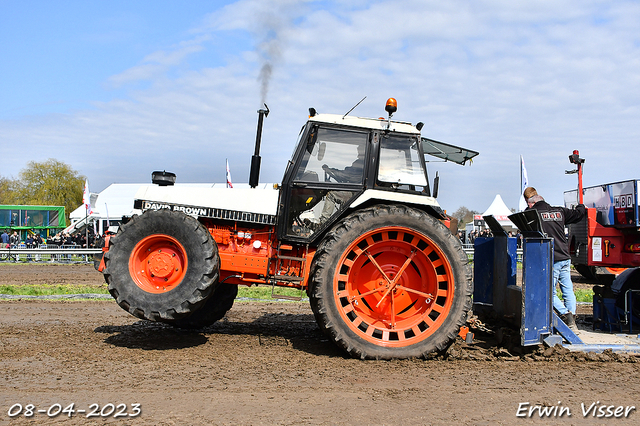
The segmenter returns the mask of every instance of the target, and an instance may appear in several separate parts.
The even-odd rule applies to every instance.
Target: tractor
[[[449,218],[437,202],[439,176],[429,185],[425,154],[463,165],[479,153],[420,136],[423,123],[413,124],[390,119],[397,110],[397,101],[390,97],[385,107],[389,118],[359,118],[348,115],[320,114],[312,107],[280,184],[259,184],[261,134],[268,107],[259,110],[257,134],[248,187],[240,188],[213,187],[207,189],[176,185],[174,173],[153,172],[151,185],[142,186],[135,197],[134,208],[140,211],[108,238],[96,263],[118,305],[138,318],[168,323],[178,327],[198,329],[215,323],[232,307],[240,285],[265,285],[297,289],[307,295],[319,328],[350,356],[363,359],[384,359],[418,357],[446,349],[461,331],[472,305],[473,283],[468,259],[457,237],[448,228]]]

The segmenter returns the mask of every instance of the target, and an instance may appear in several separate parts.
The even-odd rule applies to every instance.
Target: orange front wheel
[[[117,234],[109,239],[109,250],[103,255],[105,267],[103,273],[109,286],[109,291],[121,307],[137,317],[154,321],[173,322],[184,318],[197,311],[214,291],[218,283],[220,261],[216,245],[207,229],[195,219],[180,212],[175,212],[168,210],[148,211],[123,225]]]

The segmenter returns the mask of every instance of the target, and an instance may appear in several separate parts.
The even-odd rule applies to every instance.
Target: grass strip
[[[583,302],[592,303],[593,301],[593,297],[594,293],[593,290],[589,289],[578,289],[574,288],[574,293],[576,297],[576,301],[579,302]],[[558,298],[563,301],[562,295],[559,289],[557,291]]]
[[[106,285],[98,286],[66,285],[0,285],[0,294],[13,295],[36,296],[62,295],[85,294],[109,294]],[[290,297],[306,297],[306,292],[301,294],[300,290],[285,288],[276,288],[274,297],[272,299],[272,291],[271,287],[264,286],[252,287],[239,286],[238,298],[261,299],[268,300],[277,299],[279,294]]]
[[[249,287],[243,286],[239,286],[238,291],[238,297],[241,298],[264,299],[277,299],[280,294],[287,297],[307,297],[306,292],[302,292],[298,289],[284,288],[276,288],[273,292],[274,294],[272,298],[272,286],[255,286]]]
[[[92,286],[70,285],[0,285],[0,294],[36,296],[60,295],[79,294],[110,294],[105,286]]]

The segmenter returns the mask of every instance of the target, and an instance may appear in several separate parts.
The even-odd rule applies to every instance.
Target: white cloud
[[[132,67],[119,74],[113,76],[109,78],[110,83],[115,87],[119,87],[126,84],[139,81],[147,81],[162,77],[163,73],[172,67],[181,65],[188,56],[204,50],[202,43],[208,40],[208,37],[198,37],[198,38],[181,43],[172,50],[164,51],[166,50],[157,51],[145,56],[142,60],[140,64]]]

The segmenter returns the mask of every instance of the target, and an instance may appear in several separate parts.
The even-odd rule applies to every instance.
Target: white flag
[[[233,188],[231,177],[230,169],[228,159],[226,161],[226,184],[227,188]]]
[[[85,206],[86,212],[87,210],[88,214],[92,214],[90,196],[88,180],[85,180],[85,183],[83,195],[83,202]]]
[[[520,156],[521,174],[521,196],[519,202],[519,211],[524,211],[527,207],[527,203],[524,197],[524,191],[528,186],[528,178],[526,169],[524,161],[522,155]]]

